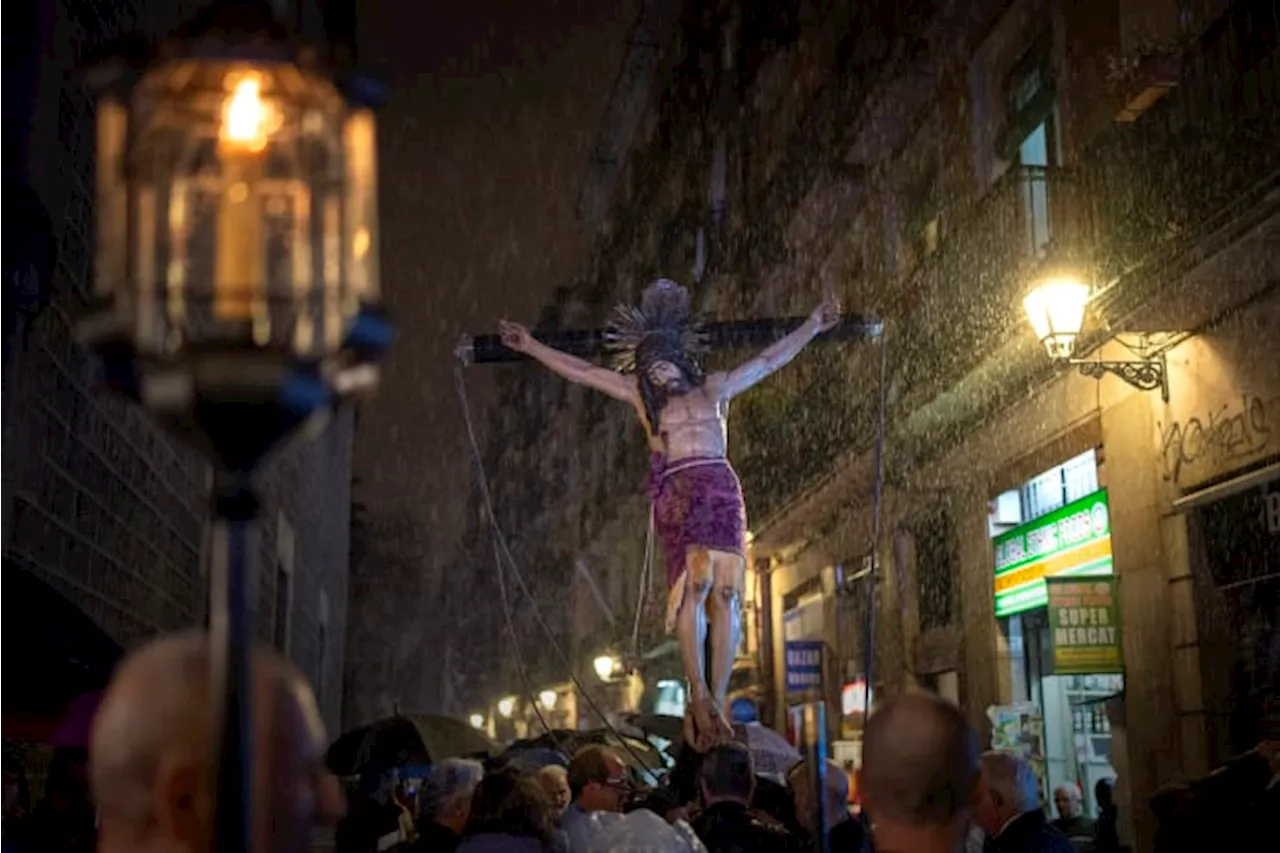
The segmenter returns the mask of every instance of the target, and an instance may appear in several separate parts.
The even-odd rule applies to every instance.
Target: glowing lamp
[[[593,662],[593,668],[599,678],[603,681],[608,681],[619,666],[619,662],[615,657],[608,655],[600,655],[595,658]]]
[[[469,717],[469,722],[471,726],[477,729],[481,729],[484,728],[485,720],[484,716],[479,713],[472,713]]]
[[[297,42],[273,20],[267,3],[217,2],[154,49],[120,52],[88,70],[87,81],[96,94],[96,211],[95,293],[100,309],[80,327],[83,340],[105,355],[108,382],[163,417],[228,400],[312,413],[376,381],[373,358],[390,343],[390,328],[379,317],[376,126],[368,84],[321,62],[317,51]],[[233,468],[257,461],[242,447],[229,462],[216,440],[213,455]],[[197,431],[210,431],[207,417]]]
[[[549,711],[554,709],[558,696],[556,691],[549,689],[540,692],[539,697],[540,702],[543,708]]]
[[[512,696],[501,699],[497,705],[498,710],[501,716],[505,718],[510,718],[514,712],[516,703],[516,698]]]
[[[1071,356],[1075,340],[1081,332],[1090,291],[1089,286],[1078,279],[1067,277],[1041,279],[1024,299],[1023,306],[1029,320],[1037,336],[1053,359],[1067,359]]]

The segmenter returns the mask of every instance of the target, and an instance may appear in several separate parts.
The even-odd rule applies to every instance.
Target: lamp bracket
[[[1162,352],[1154,357],[1131,360],[1104,360],[1070,359],[1068,363],[1077,365],[1082,375],[1099,380],[1107,373],[1114,374],[1133,387],[1146,391],[1160,389],[1163,402],[1169,402],[1167,362],[1165,356]]]

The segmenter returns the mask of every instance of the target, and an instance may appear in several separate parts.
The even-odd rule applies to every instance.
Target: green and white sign
[[[995,560],[995,613],[998,618],[1047,605],[1045,579],[1051,577],[1110,576],[1113,572],[1107,490],[1103,489],[994,538]]]
[[[1049,622],[1055,675],[1117,673],[1123,672],[1119,610],[1114,577],[1104,578],[1050,578],[1046,580]]]

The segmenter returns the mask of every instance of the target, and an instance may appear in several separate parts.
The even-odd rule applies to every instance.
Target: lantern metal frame
[[[210,583],[210,641],[214,700],[217,706],[215,808],[210,845],[217,851],[247,851],[250,846],[251,737],[250,684],[252,626],[248,605],[248,566],[252,557],[254,524],[261,507],[253,482],[264,461],[296,438],[318,431],[344,400],[377,384],[376,362],[394,340],[394,331],[375,302],[363,302],[349,314],[341,343],[318,357],[299,357],[296,352],[245,345],[178,346],[164,353],[140,341],[137,327],[124,319],[120,309],[135,296],[128,281],[113,281],[114,292],[100,298],[78,325],[79,341],[100,357],[106,387],[147,407],[160,422],[206,454],[217,468],[211,511],[215,522]],[[141,82],[179,60],[295,69],[329,80],[347,104],[371,110],[382,100],[382,87],[369,78],[320,60],[321,51],[294,37],[276,21],[270,4],[259,0],[221,0],[158,42],[137,34],[117,43],[85,67],[85,82],[101,96],[115,95],[129,116],[132,94]]]
[[[1080,374],[1099,381],[1107,374],[1115,375],[1135,389],[1145,391],[1160,390],[1164,403],[1169,401],[1168,373],[1165,352],[1175,337],[1172,333],[1140,334],[1131,343],[1118,334],[1111,338],[1134,354],[1134,359],[1093,359],[1074,357],[1074,353],[1088,315],[1088,305],[1092,298],[1087,295],[1079,310],[1080,321],[1078,327],[1071,330],[1057,329],[1051,322],[1045,331],[1035,328],[1038,339],[1054,362],[1076,366]],[[1054,277],[1041,275],[1022,304],[1032,326],[1036,326],[1027,303],[1036,291],[1052,283]],[[1088,286],[1083,280],[1075,279],[1074,283],[1088,290]],[[1055,313],[1046,307],[1046,315]]]

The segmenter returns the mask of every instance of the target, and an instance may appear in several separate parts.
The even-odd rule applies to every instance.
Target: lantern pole
[[[98,303],[78,322],[79,341],[101,357],[106,387],[144,406],[161,424],[204,453],[218,474],[210,508],[215,525],[210,580],[210,702],[217,707],[210,754],[214,803],[207,841],[216,853],[248,853],[256,810],[272,807],[253,795],[254,739],[271,733],[255,732],[252,697],[253,620],[248,597],[260,504],[252,483],[263,462],[293,440],[316,434],[339,404],[377,385],[377,362],[394,340],[394,330],[377,307],[376,159],[371,111],[383,92],[372,79],[340,76],[317,67],[316,52],[294,42],[262,0],[218,0],[157,46],[145,38],[128,37],[88,69],[90,82],[110,102],[98,101]],[[287,99],[293,90],[266,90],[273,74],[290,66],[299,72],[330,123],[310,132],[338,138],[347,180],[336,187],[326,173],[320,186],[344,207],[332,236],[345,246],[338,280],[297,266],[318,262],[318,253],[294,251],[295,278],[266,277],[263,211],[252,201],[262,180],[263,154],[294,127],[275,137],[284,122],[300,121],[297,109],[269,118],[262,96]],[[168,172],[179,168],[145,147],[159,132],[202,143],[212,118],[218,128],[217,155],[225,173],[217,200],[217,225],[195,250],[184,244],[194,230]],[[178,223],[142,244],[129,242],[139,230],[137,195],[145,189],[152,203],[171,207],[157,219]],[[205,254],[177,273],[166,272],[160,288],[153,270],[173,246]],[[197,99],[172,109],[179,92],[166,77],[179,59],[198,72],[184,77]],[[318,177],[305,169],[288,176],[311,197]],[[231,99],[207,82],[215,73],[234,88]],[[323,282],[323,293],[299,291],[301,282]],[[217,96],[224,114],[211,118],[207,106]],[[258,773],[275,784],[296,782]]]

